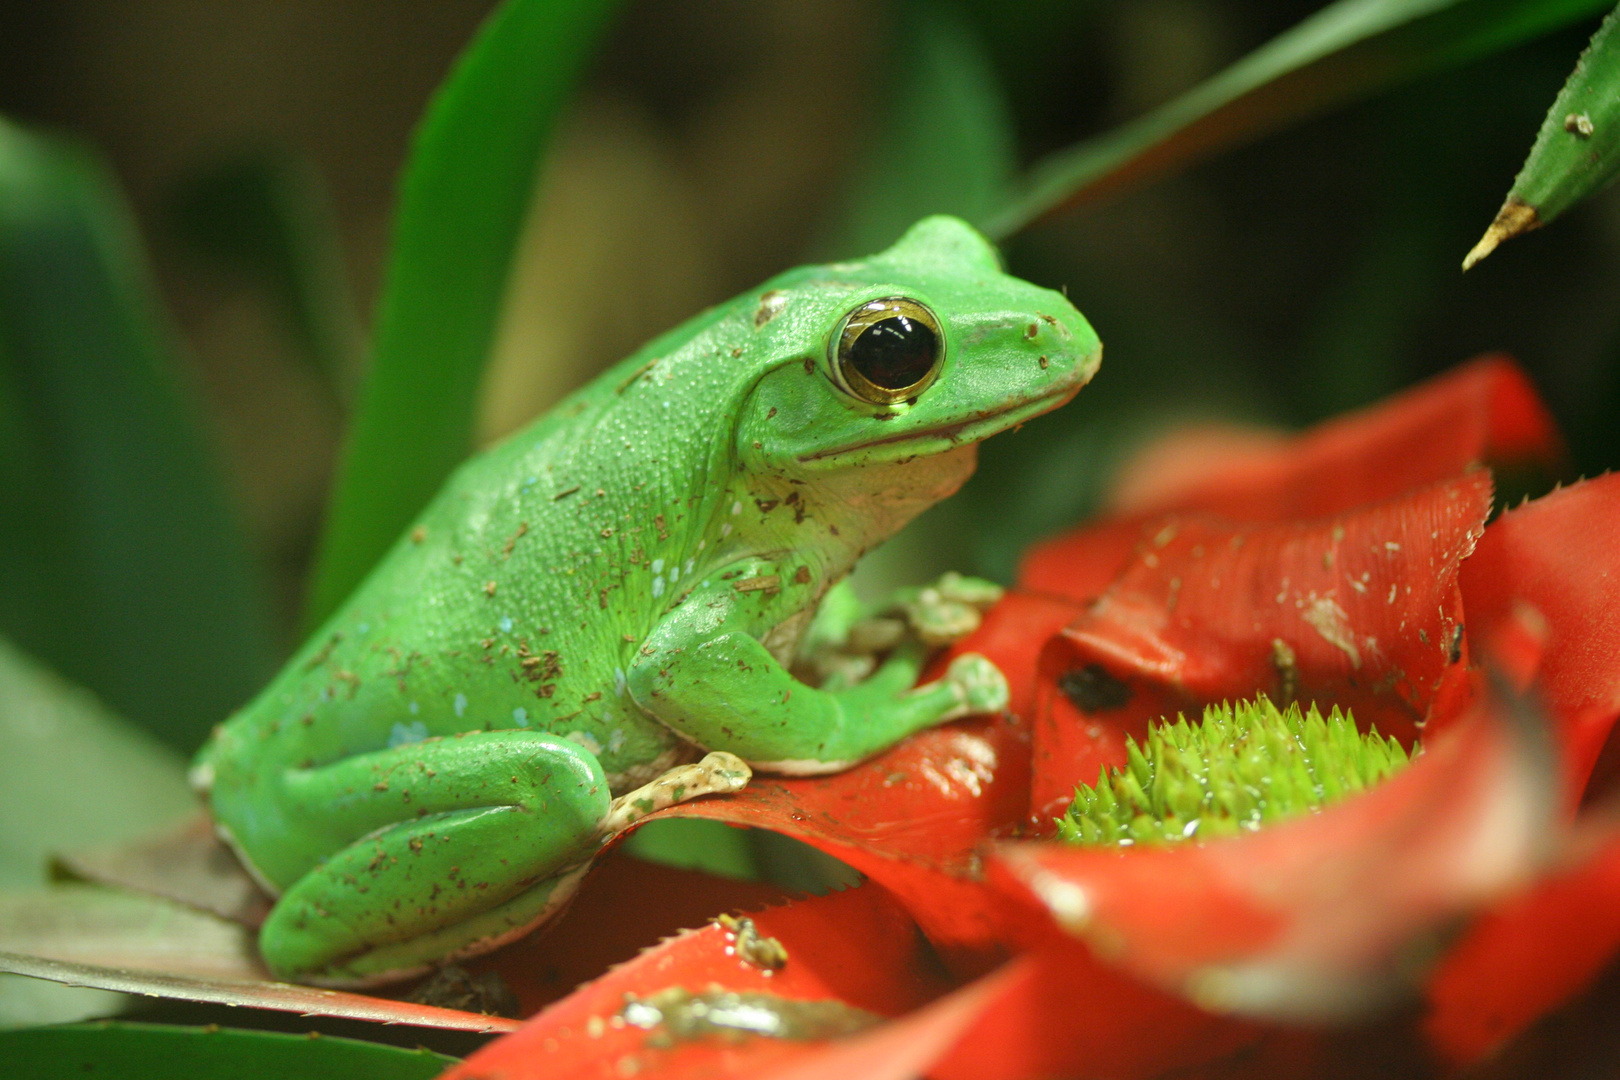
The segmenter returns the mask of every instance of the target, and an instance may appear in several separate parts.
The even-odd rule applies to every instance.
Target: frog
[[[860,679],[822,687],[793,676],[795,650],[829,589],[842,588],[859,557],[960,486],[976,468],[978,442],[1070,401],[1099,367],[1098,335],[1063,294],[1007,274],[995,246],[961,219],[934,215],[871,258],[794,268],[656,338],[499,444],[467,459],[350,596],[253,700],[213,730],[190,770],[220,837],[275,901],[258,934],[262,958],[276,979],[358,988],[403,979],[507,943],[559,914],[598,852],[650,812],[690,799],[742,790],[756,770],[795,777],[839,772],[928,727],[1006,706],[1007,681],[989,659],[968,651],[918,686],[931,652],[924,641],[899,641]]]

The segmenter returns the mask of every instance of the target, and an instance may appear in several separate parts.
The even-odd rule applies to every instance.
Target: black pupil
[[[933,366],[937,350],[937,336],[926,324],[902,315],[895,315],[871,324],[848,346],[847,361],[869,382],[885,390],[900,390],[913,385],[925,378]]]

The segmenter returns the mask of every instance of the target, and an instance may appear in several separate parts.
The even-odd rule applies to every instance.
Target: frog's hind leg
[[[334,985],[361,985],[395,979],[452,956],[484,951],[522,933],[554,912],[571,894],[596,846],[611,803],[608,784],[595,758],[573,743],[542,732],[504,731],[470,733],[351,757],[324,767],[291,771],[282,778],[285,800],[300,818],[320,824],[332,855],[303,874],[282,895],[260,932],[261,952],[277,976]]]

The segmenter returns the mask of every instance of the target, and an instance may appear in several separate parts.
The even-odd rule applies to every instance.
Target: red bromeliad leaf
[[[1261,1031],[1253,1024],[1210,1014],[1099,962],[1088,948],[1073,942],[1049,942],[1044,948],[1024,955],[991,977],[999,981],[996,992],[982,1003],[980,1015],[955,1046],[927,1073],[934,1080],[1016,1080],[1052,1076],[1105,1076],[1117,1080],[1143,1080],[1220,1058],[1254,1041]]]
[[[1018,574],[1018,588],[1078,602],[1087,602],[1105,590],[1127,563],[1142,541],[1151,516],[1139,515],[1107,519],[1039,543],[1024,555]]]
[[[787,951],[787,963],[771,974],[738,960],[734,934],[715,924],[681,934],[605,975],[531,1021],[520,1031],[474,1055],[444,1079],[584,1077],[743,1077],[797,1080],[833,1076],[878,1080],[900,1080],[925,1073],[940,1079],[1015,1080],[1044,1075],[1104,1074],[1129,1080],[1216,1058],[1254,1039],[1257,1028],[1208,1014],[1099,963],[1083,946],[1070,942],[1046,948],[950,993],[917,945],[903,913],[873,886],[755,914],[755,933],[775,938]],[[718,991],[772,995],[751,1004],[812,1002],[814,1008],[850,1006],[897,1019],[856,1034],[831,1039],[677,1038],[634,1026],[624,1016],[627,1000],[667,999],[671,986],[715,998]]]
[[[1452,477],[1476,464],[1557,463],[1565,452],[1555,424],[1523,371],[1507,356],[1489,354],[1366,408],[1331,419],[1300,435],[1269,446],[1202,458],[1203,476],[1186,478],[1177,490],[1162,493],[1156,508],[1194,508],[1243,520],[1276,520],[1325,516],[1392,498],[1412,489]]]
[[[1473,557],[1464,566],[1461,581],[1467,613],[1477,641],[1490,641],[1526,618],[1545,625],[1536,689],[1560,726],[1572,792],[1579,794],[1620,711],[1620,564],[1620,475],[1610,475],[1563,489],[1506,513],[1491,525]]]
[[[1423,1027],[1432,1044],[1451,1065],[1472,1064],[1494,1052],[1536,1020],[1586,987],[1620,947],[1620,829],[1611,812],[1599,822],[1585,826],[1565,854],[1567,866],[1481,918],[1444,959],[1427,985],[1428,1012]]]
[[[1117,850],[1038,843],[1005,845],[990,864],[992,882],[1033,901],[1050,917],[1048,925],[1089,941],[1110,963],[1215,1010],[1297,1019],[1343,1019],[1410,989],[1413,962],[1451,920],[1526,879],[1550,839],[1557,778],[1541,728],[1520,704],[1483,697],[1448,730],[1427,741],[1422,755],[1392,780],[1306,817],[1270,825],[1254,833],[1205,843]]]
[[[777,885],[739,881],[647,862],[611,851],[594,867],[565,913],[538,931],[488,955],[462,962],[475,975],[493,969],[516,995],[522,1016],[530,1016],[616,964],[632,960],[639,952],[688,927],[699,925],[720,913],[757,909],[789,898]]]
[[[1148,484],[1140,481],[1116,493],[1116,502],[1131,509],[1128,517],[1045,542],[1026,555],[1018,580],[1028,589],[1076,598],[1094,595],[1121,566],[1141,534],[1140,526],[1152,511],[1198,510],[1244,521],[1270,521],[1327,516],[1396,497],[1412,489],[1455,476],[1473,464],[1485,462],[1554,464],[1563,458],[1562,444],[1552,421],[1523,372],[1507,357],[1488,355],[1368,408],[1330,421],[1294,438],[1226,444],[1157,468]]]
[[[1018,964],[1009,966],[954,992],[904,1018],[878,1027],[872,1032],[841,1041],[782,1068],[758,1074],[759,1080],[823,1080],[828,1077],[842,1077],[857,1080],[909,1080],[929,1070],[952,1046],[962,1045],[964,1032],[989,1009],[1006,1000],[1022,979]],[[991,1080],[994,1074],[977,1074]]]
[[[1448,710],[1435,708],[1465,687],[1458,568],[1477,542],[1492,498],[1488,473],[1477,471],[1385,503],[1320,521],[1241,525],[1199,517],[1161,519],[1108,591],[1045,648],[1037,694],[1032,814],[1047,821],[1071,799],[1075,783],[1094,781],[1100,768],[1124,764],[1126,736],[1142,740],[1151,721],[1212,702],[1253,697],[1256,693],[1353,708],[1359,721],[1410,744],[1425,719],[1447,720]]]
[[[845,861],[894,893],[958,973],[982,973],[1005,955],[999,944],[992,899],[978,880],[978,846],[988,836],[1008,834],[1023,818],[1028,797],[1029,753],[1026,728],[1008,717],[964,721],[921,733],[860,766],[832,776],[788,779],[756,777],[743,792],[726,798],[694,801],[660,813],[705,818],[768,829],[795,837]]]
[[[625,1018],[629,1000],[681,1000],[681,990],[709,1001],[722,991],[748,994],[750,1007],[788,1017],[839,1017],[862,1025],[913,1011],[950,989],[904,911],[880,888],[870,885],[761,911],[752,916],[753,934],[785,948],[786,960],[774,969],[738,942],[743,931],[712,923],[676,936],[612,970],[541,1013],[512,1036],[486,1047],[445,1078],[591,1077],[654,1076],[753,1076],[770,1067],[803,1060],[828,1044],[827,1038],[679,1036],[666,1029],[645,1029]]]

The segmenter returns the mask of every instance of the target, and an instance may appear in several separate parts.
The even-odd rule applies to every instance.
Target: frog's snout
[[[1070,397],[1091,379],[1099,367],[1102,350],[1098,337],[1084,317],[1065,301],[1058,300],[1062,307],[1045,310],[1037,308],[1006,317],[982,320],[979,341],[1003,358],[1005,374],[1013,380],[1010,397],[1019,402]]]

